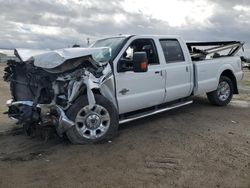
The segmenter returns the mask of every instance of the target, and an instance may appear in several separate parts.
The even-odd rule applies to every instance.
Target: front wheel
[[[219,106],[224,106],[228,104],[231,100],[233,96],[233,84],[230,78],[229,78],[225,76],[221,76],[217,89],[214,91],[207,93],[208,100],[213,104]]]
[[[70,141],[75,144],[98,143],[106,141],[114,137],[117,131],[118,127],[118,116],[117,111],[113,104],[108,100],[104,97],[100,95],[95,95],[96,104],[91,109],[88,104],[87,96],[82,96],[76,100],[72,106],[71,106],[67,112],[68,118],[75,122],[75,126],[71,127],[66,133]]]

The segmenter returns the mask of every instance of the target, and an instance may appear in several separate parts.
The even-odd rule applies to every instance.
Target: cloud
[[[245,41],[250,44],[250,16],[249,12],[250,8],[250,2],[242,0],[176,0],[168,1],[156,0],[152,1],[146,0],[109,0],[105,1],[99,0],[39,0],[35,1],[29,0],[8,0],[0,0],[0,20],[1,24],[0,29],[0,48],[12,48],[16,47],[39,48],[53,48],[51,49],[66,47],[75,43],[86,45],[86,38],[93,40],[103,37],[121,34],[152,34],[181,35],[187,40],[240,40]]]
[[[209,4],[206,0],[197,0],[187,1],[183,0],[175,1],[170,1],[154,0],[154,2],[150,1],[140,0],[125,0],[122,4],[125,9],[133,13],[138,12],[142,12],[145,16],[150,16],[156,19],[166,21],[170,26],[175,27],[179,27],[187,25],[187,22],[189,25],[198,24],[205,27],[210,23],[207,22],[209,17],[213,14],[213,4]]]

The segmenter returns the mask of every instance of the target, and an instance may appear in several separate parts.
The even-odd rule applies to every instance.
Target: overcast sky
[[[0,0],[0,48],[12,48],[16,47],[35,48],[53,48],[51,49],[66,47],[75,43],[82,45],[86,45],[86,37],[92,40],[108,36],[123,34],[154,34],[181,35],[184,39],[189,41],[200,40],[204,41],[223,40],[241,40],[247,42],[247,48],[250,47],[250,0],[32,0]]]

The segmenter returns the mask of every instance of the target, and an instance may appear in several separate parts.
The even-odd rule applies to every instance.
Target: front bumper
[[[22,124],[23,123],[28,123],[26,122],[33,123],[37,123],[41,124],[42,122],[46,122],[47,125],[49,121],[43,121],[44,118],[49,119],[54,119],[52,118],[47,118],[52,116],[56,118],[56,121],[51,121],[50,124],[56,126],[57,133],[62,137],[63,133],[73,126],[75,125],[74,122],[69,119],[62,108],[59,106],[55,104],[40,104],[36,105],[36,107],[32,106],[35,104],[31,101],[13,101],[13,99],[9,99],[11,100],[7,100],[6,105],[9,109],[8,114],[10,118]],[[21,113],[19,114],[14,113],[13,109],[17,110]],[[33,108],[33,112],[31,114],[30,110],[32,110]],[[24,108],[29,109],[27,110],[23,110]],[[57,113],[51,113],[52,111]],[[39,118],[39,122],[37,121]],[[38,115],[39,117],[36,116]]]

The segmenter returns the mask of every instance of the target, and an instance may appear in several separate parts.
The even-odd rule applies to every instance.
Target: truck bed
[[[229,70],[233,72],[236,78],[236,80],[240,80],[242,76],[241,65],[241,58],[236,56],[234,57],[227,56],[225,57],[197,61],[193,61],[194,73],[194,81],[195,79],[194,88],[194,95],[197,95],[205,93],[216,90],[218,85],[219,80],[218,80],[220,76],[224,70]]]

